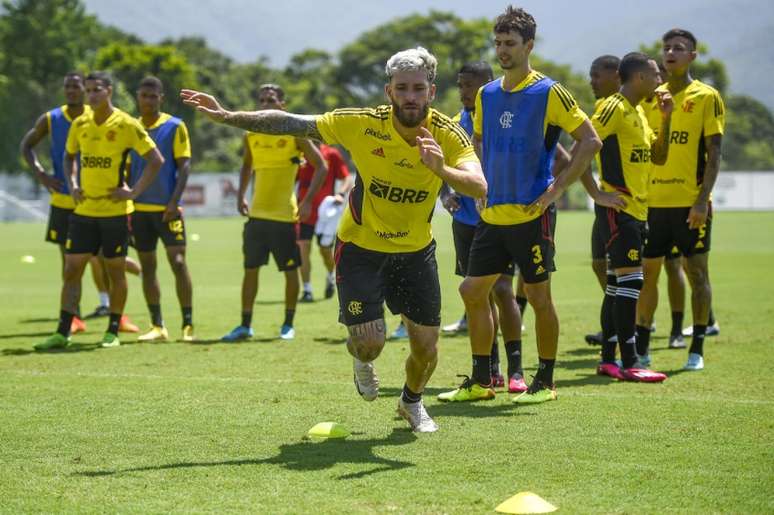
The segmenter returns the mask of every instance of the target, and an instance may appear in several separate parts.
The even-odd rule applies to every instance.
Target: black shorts
[[[593,221],[591,236],[591,255],[593,260],[604,260],[606,257],[605,240],[602,236],[601,229],[601,224],[599,219],[595,213],[594,223]],[[595,212],[597,207],[595,204]]]
[[[618,212],[611,208],[595,205],[596,218],[599,223],[601,237],[605,243],[605,249],[608,256],[610,266],[615,269],[641,266],[642,250],[647,233],[646,222],[638,219],[622,211]]]
[[[672,253],[674,246],[685,257],[709,252],[711,242],[712,208],[710,204],[706,224],[697,229],[690,229],[687,222],[688,215],[690,211],[689,207],[677,208],[650,208],[648,214],[648,236],[645,243],[643,254],[644,258],[656,258],[667,256]]]
[[[50,206],[50,210],[46,234],[45,241],[54,243],[60,245],[65,245],[67,239],[70,215],[73,213],[73,209],[69,209],[52,206]]]
[[[515,263],[526,283],[537,283],[548,279],[550,273],[555,271],[554,256],[555,252],[554,237],[556,221],[556,208],[552,204],[540,217],[525,223],[510,225],[495,225],[480,221],[476,228],[475,236],[471,248],[468,269],[468,276],[481,276],[505,273]]]
[[[151,212],[135,211],[131,216],[131,224],[133,245],[138,252],[150,252],[156,250],[158,239],[161,239],[165,247],[176,246],[186,246],[186,240],[185,225],[181,214],[177,219],[166,222],[163,221],[164,212]]]
[[[298,231],[297,239],[300,241],[312,241],[315,235],[315,225],[300,223],[297,226],[297,233]],[[321,235],[317,233],[317,242],[320,247],[333,247],[333,242],[329,245],[326,246],[321,244]]]
[[[436,245],[434,241],[422,250],[408,253],[385,253],[365,249],[354,244],[337,240],[335,256],[336,264],[336,278],[339,302],[339,321],[348,326],[364,323],[384,318],[384,302],[393,314],[401,314],[417,324],[429,326],[440,326],[441,295],[435,253]]]
[[[453,220],[452,226],[456,257],[455,274],[462,277],[468,276],[467,275],[469,261],[470,249],[474,239],[476,227]],[[515,272],[515,267],[512,262],[510,267],[503,273],[512,277]]]
[[[90,253],[96,256],[99,252],[107,259],[126,256],[128,247],[130,230],[130,219],[128,215],[124,215],[109,217],[94,217],[78,215],[73,213],[70,218],[67,240],[65,244],[65,251],[69,254],[75,254]]]
[[[251,218],[244,224],[243,239],[244,268],[256,268],[268,264],[269,254],[273,256],[279,271],[289,271],[298,268],[301,260],[300,253],[296,240],[296,234],[295,223],[275,221],[262,219]]]
[[[682,255],[680,251],[677,247],[678,246],[673,246],[669,253],[665,256],[666,261],[667,260],[672,260],[677,259],[682,257]]]

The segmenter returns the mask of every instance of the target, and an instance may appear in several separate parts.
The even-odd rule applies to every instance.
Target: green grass
[[[715,310],[723,328],[720,336],[705,343],[706,369],[699,373],[679,373],[687,353],[665,349],[669,317],[665,295],[658,312],[653,365],[671,376],[663,385],[618,384],[595,376],[596,350],[583,343],[582,334],[596,330],[600,295],[588,258],[590,213],[559,213],[554,295],[561,323],[560,351],[557,366],[559,401],[532,407],[514,407],[505,393],[488,403],[441,406],[433,396],[457,383],[455,374],[469,372],[469,349],[466,337],[442,338],[440,364],[428,387],[427,406],[442,430],[432,435],[413,435],[394,414],[407,348],[406,342],[389,343],[376,364],[383,384],[382,395],[374,404],[361,401],[351,383],[351,361],[342,343],[346,330],[336,322],[337,308],[334,300],[299,306],[296,341],[275,341],[282,315],[282,282],[273,265],[264,269],[255,318],[256,341],[240,344],[129,344],[117,349],[94,348],[107,323],[100,319],[66,352],[35,354],[31,345],[54,330],[58,311],[59,257],[55,247],[43,242],[42,224],[0,224],[0,328],[0,512],[127,512],[386,513],[486,513],[518,491],[534,491],[567,513],[774,512],[774,400],[770,394],[774,308],[771,266],[774,259],[774,213],[717,214],[711,261]],[[189,250],[195,289],[195,320],[198,337],[215,340],[238,323],[241,223],[238,219],[191,220],[188,231],[202,236]],[[439,215],[435,221],[446,324],[461,315],[448,217]],[[354,433],[344,442],[311,443],[302,438],[312,424],[329,420],[341,422]],[[179,334],[180,317],[169,270],[162,265],[163,309],[172,334]],[[138,280],[131,278],[127,312],[143,327],[148,321]],[[536,358],[531,315],[528,311],[524,361],[534,373]],[[83,309],[97,305],[90,281],[84,281]],[[322,293],[321,263],[315,256],[315,289]],[[34,255],[34,265],[20,262],[23,255]],[[389,327],[394,327],[398,317],[388,315]]]

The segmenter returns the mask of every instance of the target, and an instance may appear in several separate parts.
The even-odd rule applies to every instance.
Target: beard
[[[404,127],[413,128],[418,127],[427,117],[429,110],[429,104],[426,104],[416,111],[409,112],[402,110],[398,104],[394,101],[392,101],[393,112],[398,120]]]

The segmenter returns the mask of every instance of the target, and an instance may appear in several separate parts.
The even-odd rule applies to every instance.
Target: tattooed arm
[[[193,90],[183,89],[180,95],[183,102],[208,116],[214,121],[252,132],[279,135],[290,135],[301,138],[322,139],[316,124],[317,116],[301,115],[294,114],[279,110],[266,110],[250,112],[235,112],[224,109],[213,96]]]

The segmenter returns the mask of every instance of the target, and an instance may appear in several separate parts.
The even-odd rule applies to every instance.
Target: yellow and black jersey
[[[652,166],[650,159],[651,146],[656,138],[641,106],[633,106],[620,92],[612,95],[599,105],[591,120],[594,128],[602,141],[603,145],[599,153],[600,159],[600,174],[602,190],[609,192],[617,191],[626,195],[626,207],[622,210],[639,220],[646,221],[648,206],[647,200],[649,175]]]
[[[98,125],[94,120],[94,112],[86,112],[74,120],[67,139],[66,152],[73,155],[80,153],[80,186],[86,199],[75,207],[75,214],[94,217],[111,217],[130,213],[134,210],[132,201],[116,201],[111,198],[112,189],[123,185],[126,180],[126,164],[130,150],[135,150],[140,156],[157,147],[140,122],[126,113],[115,108],[106,121]]]
[[[292,136],[280,136],[252,133],[247,133],[245,137],[246,151],[250,153],[254,175],[254,192],[249,217],[284,222],[297,222],[297,202],[294,189],[298,167],[302,160],[303,153],[298,149],[296,139]]]
[[[349,206],[342,218],[338,232],[339,239],[370,250],[391,253],[420,251],[432,241],[431,220],[437,196],[442,183],[441,179],[423,164],[416,146],[405,141],[394,127],[392,107],[386,105],[375,108],[352,109],[338,109],[318,117],[317,128],[326,143],[343,145],[349,151],[358,170],[355,187],[350,195]],[[456,168],[465,162],[478,162],[471,141],[463,129],[448,117],[430,108],[427,117],[423,124],[432,134],[443,150],[445,163]]]
[[[649,190],[649,207],[689,207],[693,205],[698,195],[703,180],[707,157],[704,138],[717,134],[723,134],[725,121],[725,105],[717,90],[695,79],[684,89],[673,96],[674,108],[671,118],[669,141],[670,145],[668,157],[665,165],[654,165]],[[657,102],[653,102],[648,107],[646,114],[655,131],[659,130],[660,116]],[[657,90],[668,91],[667,85],[663,84]]]

